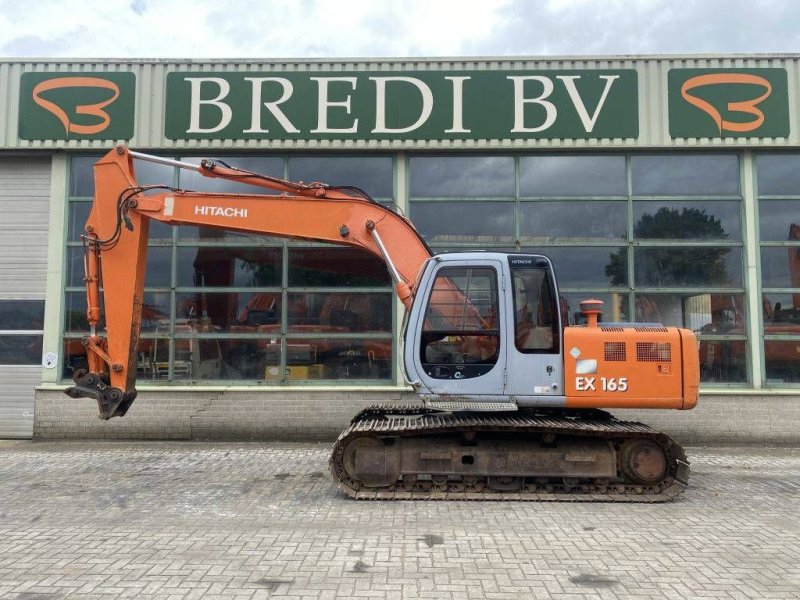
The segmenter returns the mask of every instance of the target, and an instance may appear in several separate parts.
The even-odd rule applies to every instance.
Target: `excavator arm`
[[[418,277],[431,252],[409,220],[376,202],[358,188],[338,188],[319,183],[304,184],[291,182],[237,169],[205,159],[198,165],[144,155],[119,145],[95,164],[95,198],[84,235],[87,311],[90,333],[83,341],[87,352],[89,371],[74,374],[75,385],[66,391],[71,397],[89,397],[97,400],[101,418],[123,416],[135,398],[136,353],[141,325],[149,221],[156,220],[171,225],[191,225],[339,244],[364,249],[385,261],[392,275],[398,296],[408,309],[411,303]],[[162,185],[142,186],[135,181],[133,159],[147,160],[194,170],[205,176],[225,179],[277,191],[281,195],[257,195],[192,192]],[[105,316],[107,335],[103,337],[98,330],[101,314]],[[104,299],[101,307],[100,292],[102,286]]]

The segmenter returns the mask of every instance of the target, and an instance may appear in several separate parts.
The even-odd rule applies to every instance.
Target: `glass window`
[[[529,156],[520,158],[520,176],[519,187],[521,197],[574,196],[627,196],[627,184],[625,156],[576,156],[564,155],[562,156]]]
[[[747,379],[747,355],[746,342],[742,340],[721,340],[717,339],[709,340],[701,338],[699,342],[700,372],[701,383],[745,383]]]
[[[92,197],[94,194],[94,181],[93,164],[102,157],[94,156],[72,156],[70,160],[70,180],[69,195],[73,197]]]
[[[458,379],[476,377],[488,373],[497,361],[500,348],[498,313],[497,273],[491,268],[473,268],[447,267],[440,269],[436,277],[426,309],[421,342],[421,359],[424,367],[429,376],[440,379]]]
[[[699,154],[695,155],[683,154],[671,155],[633,155],[632,160],[633,195],[731,195],[739,193],[739,177],[738,156],[733,154],[726,155]]]
[[[800,200],[759,200],[759,216],[760,236],[762,241],[800,241]]]
[[[141,332],[169,331],[172,302],[172,295],[168,292],[146,292],[144,294],[142,310],[142,321]]]
[[[466,201],[464,202],[414,202],[411,206],[411,219],[417,229],[429,243],[453,243],[458,242],[469,243],[506,243],[514,241],[514,221],[515,205],[510,202],[494,202]]]
[[[627,235],[627,203],[623,201],[587,202],[573,200],[556,202],[524,202],[520,204],[520,242],[525,243],[539,243],[551,241],[572,241],[594,239],[625,239]]]
[[[757,158],[757,169],[758,189],[759,195],[800,195],[800,154],[759,154]]]
[[[294,338],[290,336],[287,340],[287,365],[284,377],[287,381],[304,379],[315,380],[329,379],[336,380],[386,379],[391,375],[393,351],[391,338],[370,338],[356,337],[346,338],[328,337]]]
[[[7,335],[0,332],[0,365],[39,365],[42,361],[42,357],[43,335]]]
[[[652,293],[637,293],[635,300],[635,322],[661,323],[665,325],[689,329],[700,335],[746,335],[746,314],[743,294],[716,294],[696,292],[671,293],[670,294]]]
[[[80,242],[80,236],[84,234],[84,228],[92,207],[92,203],[87,201],[73,201],[69,203],[68,218],[68,241],[75,242]]]
[[[381,287],[391,285],[391,280],[383,260],[365,251],[351,248],[329,247],[296,248],[289,247],[289,286],[294,287],[311,287],[315,286],[328,287]]]
[[[765,336],[800,336],[800,293],[780,292],[769,292],[764,294],[762,298],[763,317],[763,331]]]
[[[167,165],[147,161],[139,159],[135,159],[133,164],[134,166],[134,175],[136,182],[140,185],[156,185],[175,186],[175,168]],[[164,190],[155,190],[154,193],[163,193]]]
[[[266,247],[255,248],[239,247],[198,247],[182,246],[177,248],[177,286],[182,287],[260,287],[281,286],[282,268],[282,249]]]
[[[541,247],[535,248],[529,247],[523,248],[522,252],[526,253],[546,255],[552,262],[555,275],[559,287],[581,287],[594,286],[598,287],[619,286],[625,286],[628,282],[627,249],[623,247],[598,247],[577,246],[573,247]]]
[[[543,269],[512,269],[512,282],[514,303],[515,347],[522,353],[548,352],[557,352],[560,332],[557,311],[547,271]]]
[[[365,191],[374,198],[393,198],[393,162],[391,156],[375,156],[353,157],[331,156],[308,156],[304,157],[289,157],[288,162],[288,178],[293,181],[302,181],[306,183],[321,182],[334,186],[355,186]]]
[[[32,330],[37,331],[43,329],[44,307],[44,300],[23,300],[9,299],[7,300],[0,300],[0,330]]]
[[[410,196],[415,197],[514,197],[514,159],[510,156],[418,156],[410,158]]]
[[[763,287],[800,287],[800,246],[787,246],[783,247],[761,247],[761,275]]]
[[[635,201],[633,205],[634,237],[642,239],[722,239],[741,240],[742,232],[739,201]]]
[[[287,314],[290,332],[303,333],[333,332],[338,333],[361,332],[391,332],[391,311],[392,295],[388,293],[374,293],[354,292],[346,291],[310,293],[291,293],[287,295],[289,305]]]
[[[44,307],[44,300],[0,300],[0,365],[40,365],[42,360],[42,353],[43,335],[39,332],[43,329]]]
[[[634,252],[634,263],[636,286],[672,287],[696,286],[709,287],[743,287],[742,270],[742,255],[741,248],[731,247],[712,247],[698,246],[690,248],[636,248]]]
[[[800,354],[797,349],[797,341],[765,340],[764,345],[766,379],[768,383],[796,383],[800,382]]]

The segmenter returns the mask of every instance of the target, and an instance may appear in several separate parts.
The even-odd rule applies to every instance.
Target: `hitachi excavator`
[[[149,223],[153,220],[172,225],[191,225],[346,245],[364,250],[384,260],[406,312],[403,335],[404,377],[420,399],[415,405],[373,405],[359,412],[335,443],[328,462],[334,480],[347,495],[359,499],[487,499],[658,502],[676,498],[688,484],[689,468],[683,449],[671,438],[640,423],[621,421],[602,409],[650,408],[691,409],[698,400],[699,366],[697,340],[691,331],[656,324],[598,323],[601,302],[588,300],[581,305],[588,322],[585,326],[564,326],[554,268],[546,256],[489,252],[463,252],[434,255],[409,219],[378,203],[358,188],[288,182],[204,158],[199,165],[143,154],[119,145],[95,164],[95,198],[83,235],[90,334],[83,339],[89,369],[76,372],[67,395],[96,399],[101,419],[124,416],[134,402]],[[138,185],[134,173],[136,159],[195,170],[204,176],[264,187],[280,195],[225,194],[188,191],[164,185]],[[106,332],[97,330],[104,315]]]

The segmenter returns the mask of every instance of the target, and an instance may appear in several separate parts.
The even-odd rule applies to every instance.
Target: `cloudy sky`
[[[780,53],[800,51],[800,0],[423,0],[235,0],[0,0],[0,57],[280,58],[285,57],[395,57],[692,53]]]

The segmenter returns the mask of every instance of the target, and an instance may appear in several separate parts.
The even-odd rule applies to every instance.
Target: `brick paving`
[[[428,598],[432,599],[525,598],[602,599],[665,598],[800,599],[800,449],[688,449],[693,471],[691,486],[679,501],[665,505],[431,502],[354,502],[338,493],[328,478],[326,444],[246,443],[0,442],[0,600],[40,600],[114,598],[220,599]]]

